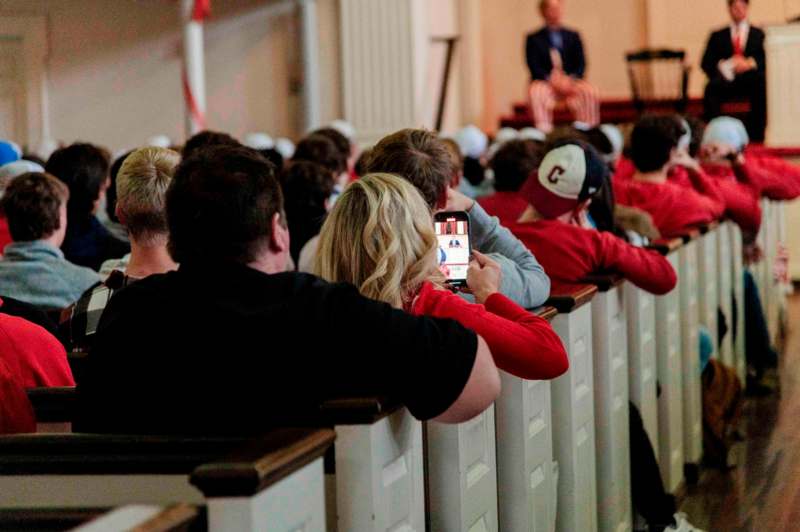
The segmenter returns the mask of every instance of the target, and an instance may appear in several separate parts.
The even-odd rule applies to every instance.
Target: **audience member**
[[[44,172],[43,166],[24,160],[13,161],[0,166],[0,197],[1,199],[6,188],[13,178],[28,172]],[[13,241],[9,229],[7,220],[1,211],[0,214],[0,258],[2,258],[2,253],[4,248]]]
[[[663,294],[672,290],[676,283],[676,274],[667,260],[656,252],[634,247],[612,234],[582,227],[586,209],[593,195],[600,189],[608,171],[607,166],[591,146],[579,141],[566,141],[555,145],[544,158],[537,172],[532,175],[523,187],[522,193],[530,203],[518,222],[511,226],[512,231],[540,258],[553,283],[552,291],[557,294],[569,291],[571,286],[584,280],[589,276],[603,272],[615,272],[621,274],[631,282],[643,289],[656,294]]]
[[[579,34],[562,26],[562,0],[540,0],[539,9],[546,25],[537,32],[528,34],[526,41],[526,58],[532,80],[529,92],[535,127],[548,134],[553,128],[553,111],[557,101],[563,100],[574,115],[576,120],[591,127],[600,123],[599,96],[597,90],[584,79],[586,63],[582,41]]]
[[[673,116],[649,116],[641,119],[635,126],[631,135],[630,152],[636,171],[630,181],[614,180],[614,192],[616,201],[621,204],[639,208],[649,213],[662,236],[668,238],[678,236],[696,226],[711,222],[721,217],[725,209],[724,201],[713,184],[703,174],[698,163],[688,155],[688,135],[685,149],[679,147],[679,141],[685,132],[680,122]],[[670,170],[678,166],[685,167],[694,188],[678,185],[668,179]]]
[[[454,319],[485,337],[499,368],[525,379],[549,379],[557,377],[567,370],[568,360],[561,341],[546,321],[528,312],[499,292],[501,271],[497,263],[479,252],[474,252],[467,276],[467,283],[478,304],[471,304],[446,289],[444,277],[439,270],[438,253],[439,246],[428,207],[414,186],[401,177],[389,174],[369,174],[348,187],[337,203],[322,229],[315,272],[328,281],[349,283],[357,287],[362,294],[414,314]]]
[[[164,273],[178,268],[167,251],[168,236],[165,209],[165,195],[175,169],[180,161],[180,154],[169,149],[150,147],[131,152],[120,167],[116,185],[117,193],[116,214],[128,233],[132,251],[125,263],[118,266],[101,285],[85,292],[77,302],[62,312],[61,329],[71,348],[77,351],[88,351],[98,324],[108,302],[117,291],[138,280],[157,273]]]
[[[453,321],[414,317],[362,296],[349,284],[328,284],[310,275],[283,272],[289,250],[281,193],[272,165],[246,148],[222,147],[194,154],[180,163],[166,197],[170,254],[181,266],[176,272],[154,275],[128,286],[111,299],[100,322],[84,379],[79,385],[78,430],[100,432],[196,434],[259,433],[271,426],[297,422],[300,416],[317,413],[319,403],[327,398],[350,395],[379,394],[397,397],[417,418],[459,423],[474,416],[491,404],[499,392],[499,377],[485,342]],[[233,415],[259,407],[257,417]]]
[[[95,215],[108,186],[109,163],[101,150],[91,144],[77,143],[55,151],[47,162],[46,171],[66,184],[70,193],[67,209],[68,225],[62,248],[66,259],[78,265],[98,270],[104,260],[121,257],[130,251],[129,245],[115,238],[100,222]]]
[[[0,203],[0,207],[6,216],[13,242],[5,247],[3,259],[0,263],[0,295],[14,298],[47,309],[61,309],[76,301],[85,290],[99,281],[99,275],[91,269],[75,265],[66,260],[60,248],[67,230],[67,204],[70,193],[64,184],[52,176],[42,173],[28,173],[17,177],[10,183]]]
[[[0,396],[2,400],[0,404],[0,435],[36,432],[36,421],[34,412],[20,379],[13,373],[5,362],[0,357]]]
[[[538,167],[542,156],[540,144],[532,141],[518,140],[513,140],[504,143],[493,156],[490,163],[494,176],[494,182],[495,194],[478,199],[478,202],[489,215],[498,217],[501,224],[508,225],[516,222],[529,203],[519,193],[521,186]]]
[[[298,161],[290,164],[282,177],[282,188],[285,200],[285,207],[289,231],[291,238],[290,253],[293,261],[298,265],[305,245],[318,235],[330,207],[330,197],[334,188],[334,182],[329,171],[316,163],[305,161]],[[316,246],[315,242],[307,253],[315,254]]]
[[[550,281],[532,253],[494,218],[489,216],[475,201],[448,187],[453,175],[453,170],[446,147],[433,133],[423,130],[404,129],[385,137],[372,150],[367,169],[371,173],[391,173],[406,178],[418,189],[431,210],[466,211],[469,217],[472,248],[488,256],[501,266],[503,273],[500,292],[525,308],[534,308],[541,305],[547,300],[550,290]]]
[[[196,152],[210,147],[221,146],[237,147],[242,145],[237,140],[228,134],[215,131],[206,130],[194,135],[185,142],[181,154],[183,159],[188,158]]]
[[[17,379],[24,388],[70,386],[74,386],[74,382],[64,347],[55,337],[43,328],[24,319],[0,312],[0,359]],[[0,308],[4,304],[0,299]]]
[[[126,229],[118,218],[116,213],[117,193],[117,179],[119,171],[126,158],[133,152],[129,151],[115,159],[110,168],[109,175],[109,184],[105,194],[105,207],[102,213],[98,213],[98,218],[112,235],[119,240],[128,243],[130,242]]]
[[[22,152],[20,148],[16,143],[6,140],[0,139],[0,166],[17,161],[21,158]]]

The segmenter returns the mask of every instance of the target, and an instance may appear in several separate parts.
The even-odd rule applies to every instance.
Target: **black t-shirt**
[[[352,285],[329,284],[311,275],[294,273],[268,275],[245,266],[232,264],[199,266],[183,264],[177,272],[151,276],[121,290],[109,302],[99,324],[83,381],[79,383],[78,431],[156,434],[221,434],[258,432],[275,425],[291,425],[300,413],[314,413],[324,398],[381,395],[397,398],[419,419],[428,419],[443,413],[458,397],[472,372],[477,346],[477,336],[453,321],[411,316],[385,304],[362,297]]]

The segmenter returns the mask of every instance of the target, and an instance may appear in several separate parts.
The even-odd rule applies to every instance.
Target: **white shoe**
[[[686,514],[681,512],[674,514],[674,517],[676,524],[675,526],[666,527],[665,532],[706,532],[702,530],[693,526],[686,518]]]

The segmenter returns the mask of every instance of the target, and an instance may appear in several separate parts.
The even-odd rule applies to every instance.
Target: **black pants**
[[[673,516],[676,511],[676,505],[674,497],[665,491],[659,468],[652,445],[645,430],[641,416],[635,405],[629,402],[631,491],[633,509],[646,520],[651,531],[661,532],[664,528],[675,524]]]
[[[759,71],[750,71],[737,76],[731,83],[720,76],[710,80],[705,89],[704,103],[705,119],[708,121],[722,114],[722,105],[728,101],[745,98],[750,102],[750,111],[745,121],[745,125],[751,140],[755,142],[763,142],[766,125],[767,100],[766,95],[766,78],[764,73]]]
[[[763,375],[766,368],[777,366],[778,355],[771,344],[769,330],[759,292],[752,274],[749,270],[744,269],[744,295],[745,329],[746,359],[748,364],[755,372],[755,378],[760,379]]]

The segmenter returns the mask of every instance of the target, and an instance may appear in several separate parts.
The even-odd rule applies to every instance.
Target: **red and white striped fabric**
[[[531,83],[529,94],[535,127],[548,134],[553,128],[553,111],[558,101],[564,101],[576,120],[593,127],[600,124],[599,94],[596,88],[584,80],[580,79],[573,79],[573,94],[566,96],[558,94],[550,82],[538,80]]]

